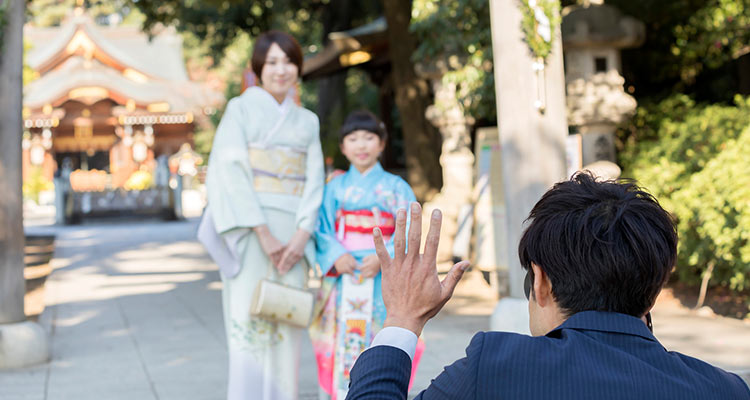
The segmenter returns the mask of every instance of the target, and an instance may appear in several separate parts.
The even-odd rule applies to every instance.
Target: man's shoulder
[[[750,400],[750,388],[746,382],[736,374],[727,371],[702,360],[678,352],[670,351],[667,354],[676,359],[686,367],[700,375],[716,385],[733,387],[740,392],[745,392]]]
[[[488,371],[497,376],[525,375],[556,376],[563,382],[567,382],[575,386],[575,382],[591,383],[623,378],[622,371],[627,367],[632,369],[626,380],[638,380],[642,382],[658,383],[666,389],[673,389],[677,386],[702,393],[720,393],[728,398],[745,398],[750,395],[750,390],[741,378],[701,360],[676,352],[668,352],[656,341],[645,341],[641,338],[613,333],[618,338],[593,335],[567,330],[563,334],[552,336],[540,336],[536,337],[506,332],[483,332],[476,335],[466,352],[468,357],[478,357],[479,371]],[[639,342],[634,346],[622,342]]]
[[[472,346],[477,342],[481,342],[482,352],[489,354],[489,359],[508,361],[512,361],[518,358],[527,358],[534,353],[544,353],[557,346],[553,339],[543,336],[531,336],[523,334],[509,332],[491,331],[477,333],[472,340]]]

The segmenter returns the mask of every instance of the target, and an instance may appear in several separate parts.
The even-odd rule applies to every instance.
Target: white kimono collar
[[[264,96],[266,97],[276,106],[278,111],[283,114],[293,105],[293,88],[289,90],[283,102],[279,103],[268,91],[259,86],[254,86],[247,89],[247,90],[258,91]]]

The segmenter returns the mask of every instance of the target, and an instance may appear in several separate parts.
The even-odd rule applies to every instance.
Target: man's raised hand
[[[421,218],[421,208],[418,203],[411,203],[411,222],[407,239],[406,234],[406,209],[397,211],[394,238],[394,257],[391,258],[385,246],[381,232],[377,227],[373,232],[376,252],[380,261],[382,276],[382,293],[387,315],[384,326],[395,326],[411,330],[419,337],[426,322],[438,313],[451,296],[469,263],[465,261],[455,264],[441,282],[438,277],[436,262],[442,216],[440,210],[433,210],[425,244],[424,254],[420,253],[422,227]]]

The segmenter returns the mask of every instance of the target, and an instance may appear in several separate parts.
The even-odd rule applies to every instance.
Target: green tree
[[[677,2],[655,2],[647,0],[608,0],[608,4],[617,6],[625,13],[635,16],[647,25],[647,39],[642,47],[623,51],[622,62],[627,86],[632,86],[639,105],[634,117],[618,129],[620,163],[626,176],[634,177],[651,190],[676,219],[680,240],[676,270],[676,278],[688,283],[701,283],[702,296],[709,282],[739,290],[750,286],[746,276],[750,270],[750,246],[747,235],[742,229],[750,220],[748,201],[748,143],[750,139],[750,103],[736,94],[750,94],[750,49],[746,45],[750,40],[750,0],[688,0]]]
[[[411,58],[415,63],[440,64],[446,70],[443,80],[458,84],[461,101],[467,114],[475,118],[480,125],[492,125],[496,123],[495,90],[489,6],[489,2],[485,0],[458,0],[449,2],[434,0],[415,0],[413,13],[414,17],[411,28],[418,38],[419,45]]]
[[[626,14],[634,16],[646,24],[647,32],[645,43],[640,48],[625,50],[622,55],[623,70],[628,84],[634,86],[636,99],[649,98],[663,99],[676,91],[695,96],[700,101],[720,101],[730,103],[735,93],[750,94],[750,68],[748,56],[750,37],[750,0],[694,0],[672,1],[630,0],[608,0],[607,4],[614,5]]]
[[[134,13],[129,0],[27,0],[27,18],[35,25],[44,27],[47,26],[58,26],[65,18],[71,14],[74,8],[78,5],[85,7],[89,15],[96,19],[102,21],[111,19],[112,21],[129,25],[135,25],[143,23],[140,13]]]
[[[675,217],[680,238],[676,271],[678,278],[686,283],[699,283],[703,279],[712,278],[715,284],[727,285],[734,290],[742,290],[750,285],[747,277],[750,272],[750,243],[746,228],[750,222],[750,158],[746,157],[750,149],[750,99],[735,97],[735,105],[701,105],[684,95],[676,95],[664,101],[642,108],[631,123],[644,134],[639,141],[628,147],[621,153],[626,175],[634,178],[650,190]]]
[[[410,32],[412,13],[412,5],[410,1],[396,0],[383,0],[384,12],[388,27],[389,54],[392,68],[391,75],[395,96],[395,102],[400,112],[403,131],[406,155],[407,177],[418,199],[427,201],[442,188],[442,169],[439,162],[439,156],[441,152],[441,138],[439,133],[426,118],[425,111],[432,102],[431,88],[427,81],[416,74],[412,57],[417,47],[416,37]]]

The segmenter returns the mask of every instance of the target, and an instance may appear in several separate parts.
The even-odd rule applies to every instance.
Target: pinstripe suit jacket
[[[501,332],[484,332],[475,335],[466,351],[466,357],[448,366],[416,399],[426,400],[445,399],[640,399],[750,399],[750,390],[740,378],[692,357],[666,351],[639,319],[623,314],[588,311],[575,314],[545,336],[537,337]],[[404,351],[392,346],[376,346],[362,353],[351,372],[351,381],[348,399],[405,399],[410,375],[411,361]]]

